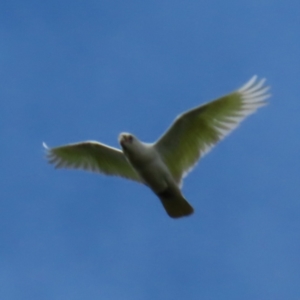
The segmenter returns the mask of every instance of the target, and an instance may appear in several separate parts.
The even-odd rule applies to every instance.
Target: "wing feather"
[[[46,144],[42,144],[46,147],[48,162],[54,164],[56,168],[67,168],[82,169],[84,170],[102,173],[108,175],[113,175],[122,177],[136,181],[141,182],[139,175],[135,171],[129,163],[122,152],[115,148],[93,141],[87,141],[79,143],[71,144],[58,147],[48,148]]]
[[[247,83],[238,90],[213,101],[197,107],[184,113],[177,117],[171,126],[154,145],[156,149],[160,154],[177,182],[180,184],[182,177],[195,165],[199,158],[209,151],[214,145],[225,137],[233,130],[249,115],[253,113],[260,107],[266,104],[266,99],[270,96],[268,93],[269,87],[265,86],[265,79],[257,80],[257,76],[253,76]]]

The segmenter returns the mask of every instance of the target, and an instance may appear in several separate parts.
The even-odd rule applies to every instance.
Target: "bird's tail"
[[[157,193],[157,195],[161,201],[168,215],[173,218],[178,218],[191,215],[194,211],[193,207],[189,204],[187,200],[179,193],[174,194],[174,192],[171,192],[168,188],[164,191],[159,193]]]

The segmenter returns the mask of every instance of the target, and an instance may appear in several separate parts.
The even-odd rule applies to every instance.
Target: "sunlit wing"
[[[47,151],[47,157],[50,163],[54,164],[56,168],[71,168],[80,169],[102,173],[108,175],[113,175],[122,177],[136,181],[141,182],[140,178],[138,175],[128,162],[123,153],[119,150],[94,141],[89,141],[80,143],[71,144],[53,148],[49,148],[44,144]]]
[[[184,113],[177,117],[171,126],[154,145],[160,154],[176,180],[179,184],[184,175],[193,167],[200,157],[209,151],[217,142],[221,140],[240,124],[247,116],[253,113],[260,107],[266,104],[266,99],[270,96],[267,92],[269,88],[264,85],[265,79],[258,81],[255,75],[251,80],[238,90],[225,96],[195,108]]]

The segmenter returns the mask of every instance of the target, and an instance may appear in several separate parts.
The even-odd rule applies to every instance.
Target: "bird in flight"
[[[123,133],[119,135],[120,150],[95,141],[88,141],[51,148],[44,144],[49,162],[54,164],[56,168],[72,168],[98,172],[108,175],[115,175],[141,183],[149,187],[159,198],[168,215],[173,218],[178,218],[191,215],[194,210],[182,194],[181,189],[182,180],[185,176],[195,165],[200,158],[241,123],[247,116],[253,113],[260,107],[266,104],[266,99],[270,96],[268,93],[269,87],[265,85],[265,79],[258,80],[256,75],[239,89],[215,100],[194,108],[179,115],[163,135],[154,143],[144,143],[131,133]]]

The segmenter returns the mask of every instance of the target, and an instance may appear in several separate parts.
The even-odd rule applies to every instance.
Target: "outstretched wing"
[[[46,144],[43,144],[47,151],[47,157],[50,163],[54,164],[56,168],[72,168],[98,172],[108,175],[112,175],[119,176],[136,181],[141,182],[139,175],[135,171],[126,159],[123,153],[119,150],[94,141],[89,141],[80,143],[71,144],[53,148],[48,148]]]
[[[266,104],[266,99],[270,96],[267,92],[269,88],[264,85],[265,79],[258,81],[255,75],[251,80],[238,90],[232,93],[188,111],[178,116],[170,127],[154,145],[157,150],[170,170],[176,181],[179,183],[184,175],[194,166],[198,159],[210,150],[216,143],[222,139],[234,129],[249,115],[253,113],[260,107]]]

